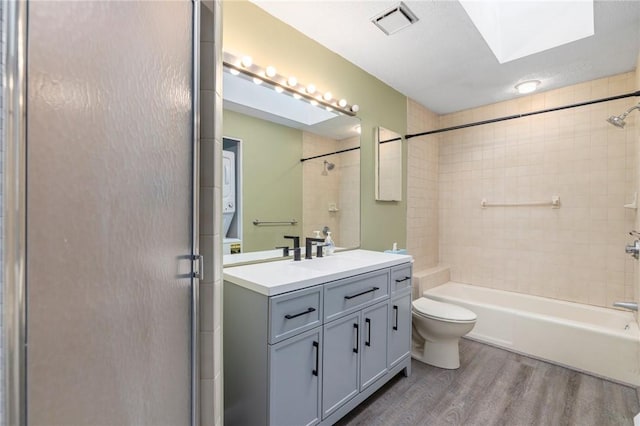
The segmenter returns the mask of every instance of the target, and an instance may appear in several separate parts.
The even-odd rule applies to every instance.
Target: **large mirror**
[[[376,164],[376,200],[387,201],[402,201],[402,140],[401,135],[394,131],[382,127],[378,127],[375,132],[376,146],[375,152]]]
[[[360,125],[357,118],[326,110],[254,82],[241,76],[225,72],[223,83],[224,102],[223,121],[223,227],[224,265],[228,266],[283,257],[283,250],[275,247],[293,246],[292,239],[284,239],[285,235],[299,236],[303,246],[304,238],[319,235],[323,239],[329,231],[337,249],[356,248],[360,243]]]

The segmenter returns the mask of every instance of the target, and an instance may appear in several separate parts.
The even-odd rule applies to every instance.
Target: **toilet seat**
[[[465,323],[475,322],[477,318],[475,313],[463,307],[430,299],[425,297],[422,297],[412,302],[412,311],[416,314],[424,317],[446,322]]]

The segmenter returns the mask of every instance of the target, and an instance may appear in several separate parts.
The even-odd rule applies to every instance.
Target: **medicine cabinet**
[[[391,130],[381,127],[376,127],[375,135],[376,185],[376,200],[385,201],[402,201],[402,138],[400,134]]]

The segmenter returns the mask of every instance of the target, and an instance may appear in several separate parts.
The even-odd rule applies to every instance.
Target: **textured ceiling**
[[[390,36],[386,35],[370,22],[371,18],[390,7],[396,5],[398,1],[322,1],[318,0],[274,1],[253,0],[255,4],[386,83],[400,92],[438,113],[447,113],[518,97],[514,87],[520,81],[535,79],[542,81],[539,91],[548,90],[633,70],[640,51],[640,0],[620,1],[596,1],[594,5],[595,35],[555,48],[503,64],[499,63],[458,1],[403,1],[420,18],[417,23]]]

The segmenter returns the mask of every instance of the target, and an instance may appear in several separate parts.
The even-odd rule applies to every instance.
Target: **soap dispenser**
[[[335,245],[331,237],[331,233],[329,230],[327,233],[327,237],[325,238],[324,249],[325,255],[330,255],[334,253],[335,249]]]

